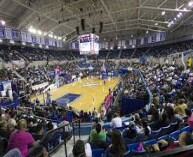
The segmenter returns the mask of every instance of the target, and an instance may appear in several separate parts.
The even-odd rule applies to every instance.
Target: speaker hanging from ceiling
[[[77,26],[76,29],[77,35],[79,35],[79,26]]]
[[[82,30],[85,30],[85,19],[81,19],[81,24]]]
[[[93,26],[92,30],[92,33],[95,33],[95,28]]]
[[[100,22],[99,26],[100,24],[99,33],[102,33],[103,27],[103,22]]]

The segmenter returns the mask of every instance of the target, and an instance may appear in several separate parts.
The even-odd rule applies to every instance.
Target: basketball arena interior
[[[193,0],[0,0],[0,157],[136,157],[193,157],[193,67],[192,63],[193,57]]]

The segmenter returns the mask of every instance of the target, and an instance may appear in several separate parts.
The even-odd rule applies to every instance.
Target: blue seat
[[[128,146],[128,150],[132,151],[136,151],[139,144],[140,143],[132,143],[134,144],[129,144]]]
[[[182,131],[178,130],[170,134],[170,137],[174,139],[174,140],[178,140],[178,138],[181,132]]]
[[[162,127],[161,129],[160,136],[166,135],[169,131],[170,129],[170,125],[169,125],[165,127]]]
[[[177,129],[179,124],[177,123],[179,122],[174,122],[176,123],[171,123],[170,126],[169,133],[174,132],[172,131],[176,131],[176,129]]]
[[[167,139],[171,136],[167,135],[163,135],[165,136],[162,136],[157,139],[158,141],[163,139]]]
[[[103,149],[92,149],[92,157],[103,157],[105,152],[105,150]]]
[[[144,141],[143,144],[148,145],[152,145],[158,142],[157,141],[156,139],[151,139],[153,140]]]
[[[150,136],[149,135],[149,139],[157,139],[155,138],[159,137],[161,130],[161,129],[157,130],[152,130],[152,132]]]
[[[192,132],[192,128],[188,126],[185,127],[180,130],[181,132],[181,133],[185,131],[188,132]]]
[[[132,139],[126,138],[124,138],[125,143],[127,144],[131,144],[136,142],[138,140],[136,138]]]

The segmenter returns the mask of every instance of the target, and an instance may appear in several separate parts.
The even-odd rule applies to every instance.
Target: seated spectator
[[[122,137],[120,131],[116,130],[113,130],[112,135],[112,142],[107,151],[107,155],[109,153],[117,157],[121,157],[126,151],[127,153],[127,146],[126,146]]]
[[[12,131],[16,128],[17,124],[15,119],[16,117],[16,116],[15,112],[11,112],[10,114],[10,118],[8,120],[8,125],[10,130]]]
[[[96,128],[91,131],[90,136],[90,142],[92,142],[94,144],[98,144],[102,143],[106,141],[106,134],[105,130],[102,130],[102,128],[100,124],[98,124],[100,123],[96,124]]]
[[[191,133],[186,132],[182,132],[179,137],[178,140],[178,142],[175,142],[171,139],[167,139],[165,140],[163,139],[157,142],[157,143],[150,146],[148,146],[144,145],[144,149],[148,152],[164,151],[165,150],[172,150],[176,148],[189,145],[193,144],[193,139]]]
[[[174,106],[174,111],[176,114],[180,114],[179,115],[184,117],[185,115],[185,109],[187,109],[187,105],[185,104],[183,99],[179,99],[178,104],[175,108]]]
[[[47,150],[42,146],[38,145],[33,147],[29,150],[27,157],[48,157],[49,156]]]
[[[148,127],[148,123],[145,121],[143,121],[142,124],[142,126],[136,125],[136,130],[138,135],[140,135],[147,136],[151,134],[151,129],[149,125]]]
[[[187,120],[188,126],[190,126],[193,130],[193,115],[191,110],[190,109],[186,109],[185,111],[188,119]]]
[[[22,155],[19,149],[15,148],[16,149],[13,149],[6,153],[3,157],[22,157]]]
[[[130,139],[132,139],[136,138],[137,134],[136,127],[135,128],[135,123],[131,121],[130,123],[129,121],[129,127],[124,130],[123,133],[123,137]]]
[[[1,121],[0,122],[0,136],[6,138],[8,140],[10,136],[11,133],[8,127],[8,125],[7,121],[3,120]]]
[[[42,139],[43,135],[43,126],[40,124],[39,124],[36,126],[35,133],[33,136],[35,140],[35,141],[40,140]]]
[[[35,141],[30,133],[26,132],[27,126],[27,121],[25,119],[21,119],[18,123],[17,128],[19,129],[13,132],[12,133],[9,140],[8,145],[8,150],[10,150],[14,148],[18,148],[21,152],[22,153],[22,157],[26,157],[28,153],[28,148],[33,145],[33,144]]]
[[[89,143],[83,144],[85,143],[81,140],[78,140],[73,147],[73,151],[72,149],[73,155],[75,157],[92,157],[92,152],[91,147]]]
[[[111,121],[110,127],[111,126],[113,128],[117,128],[122,127],[122,120],[119,115],[118,113],[115,113],[114,117]]]

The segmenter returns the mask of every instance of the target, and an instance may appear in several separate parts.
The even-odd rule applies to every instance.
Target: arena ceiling
[[[173,31],[184,24],[191,23],[193,14],[192,13],[192,8],[190,4],[190,0],[0,0],[0,17],[5,20],[7,25],[15,27],[19,29],[27,29],[31,26],[41,31],[51,33],[58,36],[65,37],[68,42],[77,38],[76,27],[79,26],[80,30],[80,34],[91,32],[93,27],[95,28],[97,34],[99,34],[100,24],[98,23],[103,22],[103,29],[100,35],[102,39],[118,38],[122,38],[125,36],[137,36],[147,32],[162,31]],[[81,19],[85,19],[85,31],[82,31],[81,26]]]

